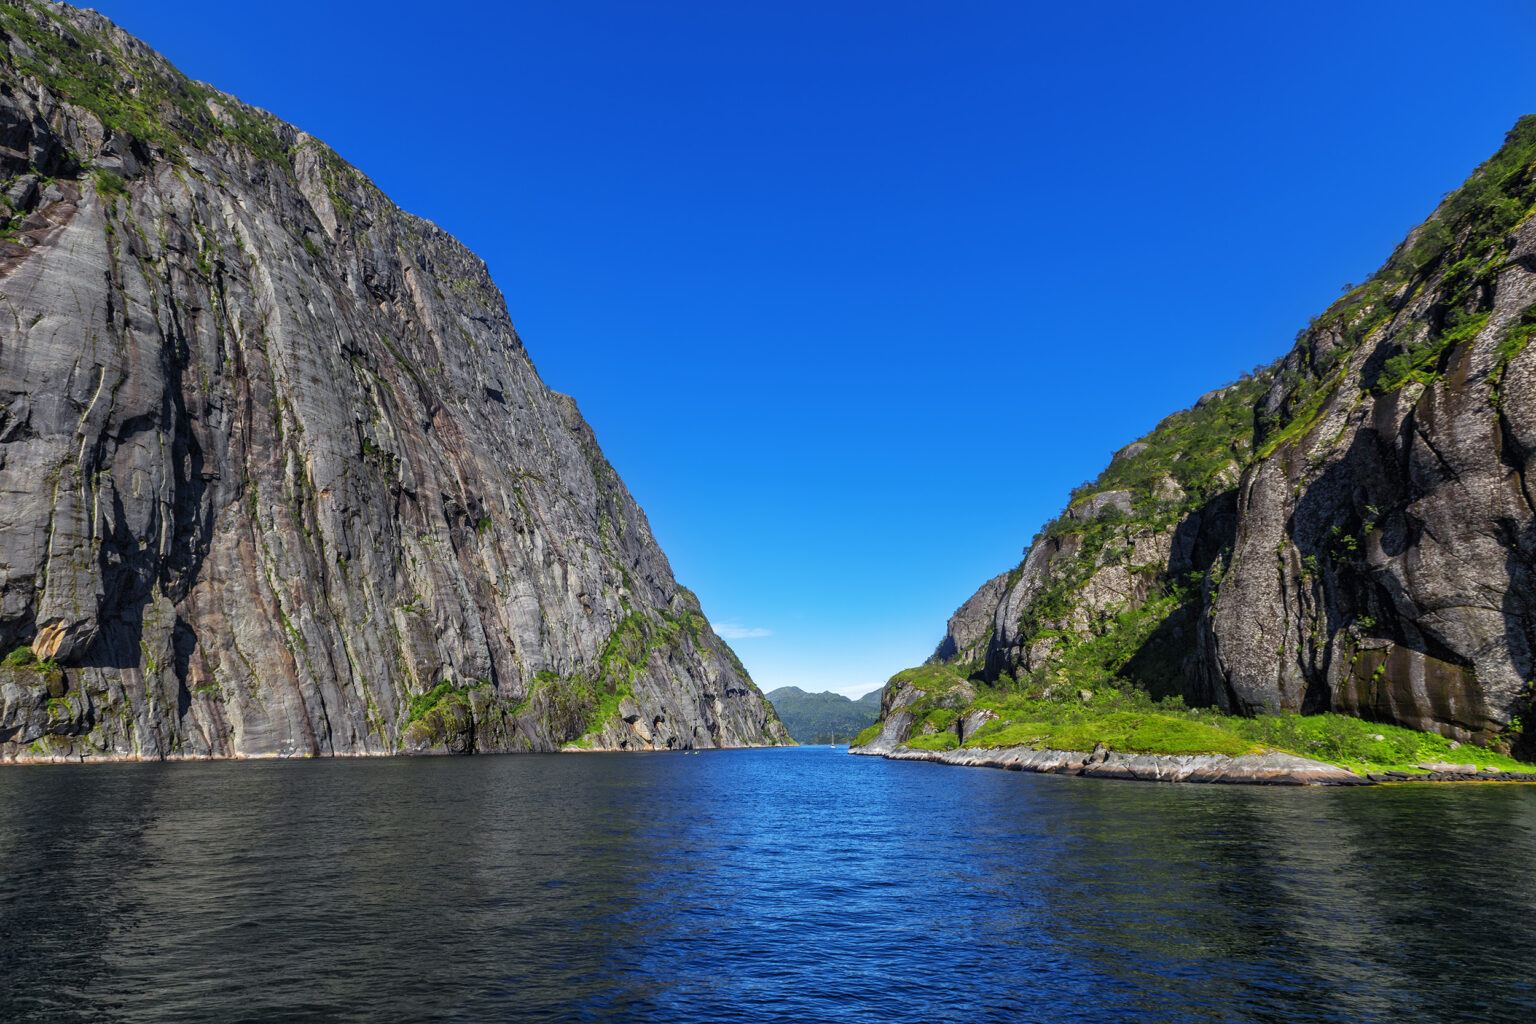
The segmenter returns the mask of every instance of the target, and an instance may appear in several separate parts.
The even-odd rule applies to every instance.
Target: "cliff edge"
[[[948,731],[964,742],[967,722],[1008,718],[1007,699],[1092,706],[1107,689],[1243,717],[1331,713],[1531,758],[1532,680],[1536,680],[1536,497],[1530,482],[1536,431],[1536,217],[1536,116],[1517,122],[1500,149],[1403,241],[1380,270],[1312,321],[1284,358],[1207,395],[1118,452],[1096,480],[1074,491],[1063,513],[1039,532],[1017,567],[985,584],[957,610],[928,668],[900,674],[887,685],[881,743]],[[942,710],[942,726],[923,717]]]
[[[0,760],[268,756],[598,748],[655,749],[787,743],[783,726],[687,589],[677,584],[640,511],[572,401],[541,383],[482,261],[432,224],[403,212],[322,142],[181,73],[99,14],[35,0],[0,5],[0,623]]]

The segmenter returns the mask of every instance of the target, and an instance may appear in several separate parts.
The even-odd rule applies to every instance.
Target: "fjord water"
[[[1111,782],[888,761],[811,748],[701,753],[26,767],[0,770],[0,1021],[939,1021],[1529,1021],[1536,1018],[1536,787],[1497,785],[1303,790]]]

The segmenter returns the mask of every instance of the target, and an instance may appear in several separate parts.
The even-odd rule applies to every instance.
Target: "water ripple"
[[[0,1021],[934,1021],[1528,1021],[1536,1017],[1536,788],[1507,786],[1340,791],[1124,784],[854,758],[822,748],[661,756],[575,755],[423,760],[37,767],[0,773]]]

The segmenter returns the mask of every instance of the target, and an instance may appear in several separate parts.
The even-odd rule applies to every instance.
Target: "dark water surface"
[[[0,1021],[478,1021],[527,1020],[788,1021],[1536,1021],[1536,787],[1501,785],[1302,790],[1109,782],[887,761],[813,749],[654,755],[557,755],[441,759],[23,767],[0,769]]]

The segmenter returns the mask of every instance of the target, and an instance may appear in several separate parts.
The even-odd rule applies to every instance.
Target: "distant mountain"
[[[845,742],[875,722],[880,715],[880,689],[875,690],[856,701],[832,692],[808,693],[793,685],[770,691],[767,696],[792,737],[799,743],[826,743],[838,740]]]

